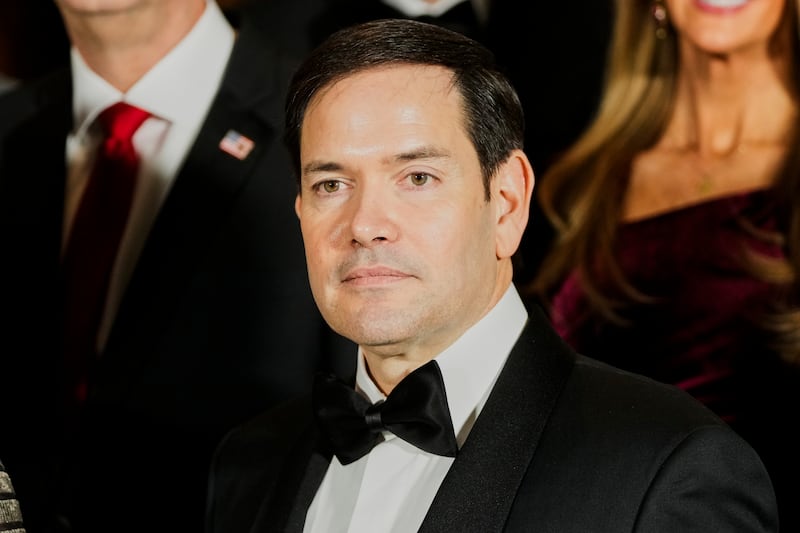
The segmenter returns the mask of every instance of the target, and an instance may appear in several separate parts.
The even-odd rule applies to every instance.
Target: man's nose
[[[393,241],[397,238],[397,227],[394,217],[394,207],[390,195],[384,193],[377,187],[363,187],[354,198],[354,202],[351,223],[352,243],[365,247],[373,246],[378,243]]]

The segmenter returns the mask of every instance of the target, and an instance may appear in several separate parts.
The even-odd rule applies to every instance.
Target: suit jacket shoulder
[[[318,449],[318,436],[311,417],[312,409],[310,395],[285,403],[255,418],[228,433],[218,447],[211,468],[206,524],[207,532],[249,532],[261,512],[268,513],[270,507],[276,507],[275,500],[286,500],[277,506],[283,509],[284,521],[292,505],[298,490],[298,486],[312,456]],[[282,526],[266,522],[264,531],[283,531]]]
[[[4,138],[16,128],[22,120],[29,119],[44,108],[54,105],[60,106],[65,103],[71,106],[71,81],[69,68],[60,68],[47,75],[37,79],[23,82],[6,92],[0,95],[0,139]],[[71,109],[67,109],[61,114],[65,117],[71,117]]]
[[[504,531],[526,531],[531,522],[543,531],[609,531],[777,531],[774,495],[769,478],[759,458],[750,446],[709,410],[684,391],[579,355],[571,373],[548,420],[535,454],[519,487]]]

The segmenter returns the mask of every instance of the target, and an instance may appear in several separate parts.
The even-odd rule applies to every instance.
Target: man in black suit
[[[0,452],[15,483],[29,531],[197,531],[201,529],[209,462],[215,446],[228,429],[279,401],[305,391],[315,370],[350,363],[356,347],[333,334],[320,316],[309,290],[299,226],[290,204],[296,192],[280,137],[285,87],[296,62],[277,53],[259,34],[244,26],[237,35],[212,0],[61,0],[57,1],[72,43],[70,69],[4,96],[0,103],[0,295],[5,317],[1,324],[0,404],[5,406]],[[96,330],[91,333],[92,354],[65,362],[62,339],[75,332],[69,324],[73,307],[86,302],[85,291],[65,298],[65,262],[94,176],[92,160],[99,159],[101,132],[96,118],[119,101],[143,109],[146,117],[132,137],[138,168],[130,211],[111,271]],[[101,254],[89,243],[88,266]],[[88,226],[103,229],[103,221]]]
[[[214,533],[261,531],[349,532],[630,531],[776,531],[775,499],[769,479],[756,453],[713,414],[683,392],[575,354],[552,331],[539,311],[527,313],[512,283],[512,260],[527,223],[534,176],[522,146],[523,120],[518,97],[485,48],[459,34],[414,21],[396,20],[367,23],[334,35],[305,61],[292,80],[286,115],[286,140],[300,180],[295,208],[301,224],[312,291],[323,315],[333,329],[359,344],[355,384],[319,375],[311,396],[261,416],[231,432],[218,449],[211,471],[207,531]]]

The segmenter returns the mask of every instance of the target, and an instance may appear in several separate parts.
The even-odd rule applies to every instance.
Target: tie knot
[[[382,418],[381,413],[384,403],[383,399],[368,407],[364,415],[365,421],[370,430],[376,433],[382,431],[385,427]]]
[[[118,102],[103,110],[98,116],[97,120],[101,127],[106,138],[111,138],[123,141],[129,141],[135,132],[150,115],[147,111],[123,102]]]

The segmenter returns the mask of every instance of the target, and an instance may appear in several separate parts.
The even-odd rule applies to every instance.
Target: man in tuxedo
[[[495,69],[491,54],[476,42],[433,25],[405,20],[371,22],[336,34],[310,55],[294,76],[287,102],[285,139],[300,180],[296,202],[314,300],[333,329],[360,345],[354,383],[318,375],[312,395],[267,413],[231,432],[218,449],[212,469],[206,531],[230,533],[253,531],[357,532],[622,531],[776,531],[776,506],[770,481],[756,453],[721,421],[684,392],[574,354],[549,327],[541,311],[525,309],[512,282],[514,254],[527,224],[534,174],[522,149],[523,117],[518,98],[506,78]]]
[[[57,0],[72,45],[69,69],[5,95],[0,102],[0,297],[5,317],[0,326],[3,353],[0,386],[4,417],[0,454],[14,480],[29,531],[199,531],[202,527],[209,462],[217,442],[232,427],[285,398],[307,391],[315,370],[351,364],[355,346],[334,335],[319,315],[309,289],[299,225],[290,204],[296,190],[280,139],[285,88],[295,64],[244,24],[237,34],[213,0]]]

